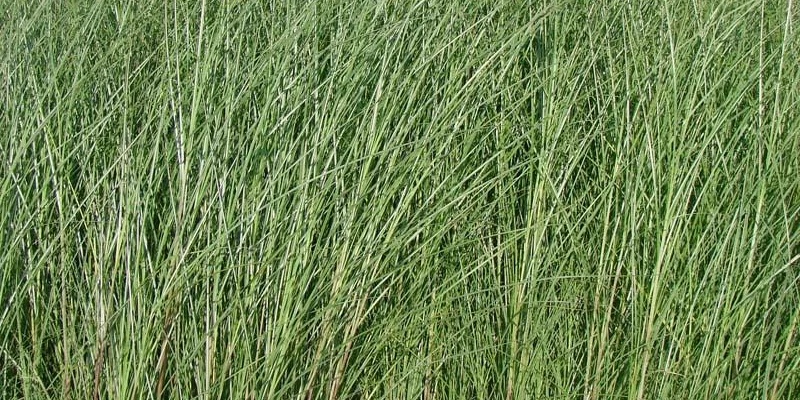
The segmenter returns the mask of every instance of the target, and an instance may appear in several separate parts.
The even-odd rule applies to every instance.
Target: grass
[[[532,1],[321,1],[0,1],[0,161],[0,399],[106,398],[301,399],[747,398],[784,399],[800,397],[800,82],[798,7],[792,0]]]

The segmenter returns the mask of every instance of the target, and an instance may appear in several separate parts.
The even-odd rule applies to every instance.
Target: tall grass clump
[[[0,0],[0,340],[0,399],[360,399],[697,398],[788,399],[800,397],[800,67],[799,5],[791,0],[533,1],[310,1]]]

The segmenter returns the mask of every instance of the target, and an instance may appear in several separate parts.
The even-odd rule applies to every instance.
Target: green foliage
[[[0,161],[0,398],[431,399],[594,398],[792,398],[800,396],[800,82],[798,4],[782,1],[484,1],[357,2],[347,1],[42,1],[38,3],[4,0],[0,1]]]

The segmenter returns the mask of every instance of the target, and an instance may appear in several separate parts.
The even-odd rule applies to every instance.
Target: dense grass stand
[[[0,367],[0,399],[601,399],[800,398],[800,45],[798,5],[791,0],[448,1],[100,0],[0,0]]]

